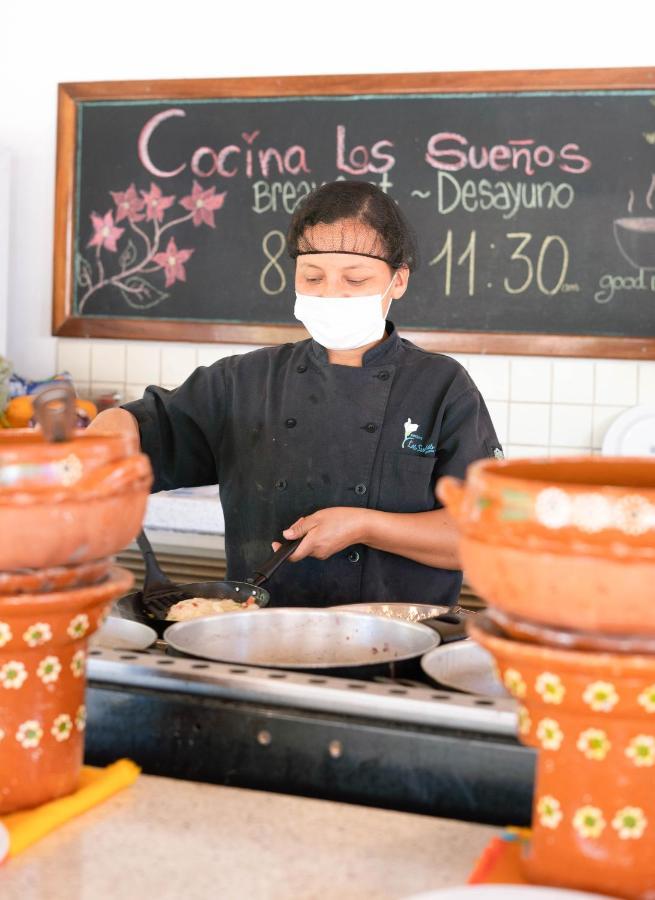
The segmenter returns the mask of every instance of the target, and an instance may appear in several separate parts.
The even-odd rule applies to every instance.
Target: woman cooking
[[[219,482],[226,527],[227,578],[245,579],[281,539],[303,538],[290,560],[273,575],[267,587],[276,606],[324,606],[352,602],[397,601],[453,604],[461,586],[454,522],[436,499],[435,484],[443,474],[462,476],[472,460],[502,454],[483,399],[465,370],[449,357],[424,351],[400,337],[387,315],[392,302],[403,298],[416,257],[413,233],[395,203],[376,187],[364,182],[333,182],[316,189],[294,213],[288,235],[288,249],[296,264],[296,315],[312,338],[222,359],[208,367],[200,367],[175,391],[149,386],[142,399],[100,414],[90,428],[139,431],[142,448],[153,464],[155,491]]]

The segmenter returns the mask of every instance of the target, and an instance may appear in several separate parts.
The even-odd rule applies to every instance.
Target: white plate
[[[474,900],[478,898],[486,900],[607,900],[607,895],[601,895],[556,888],[522,885],[477,885],[428,891],[405,898],[403,900]]]
[[[470,693],[490,697],[506,697],[510,696],[497,677],[492,656],[487,650],[472,640],[448,643],[435,648],[422,657],[421,666],[424,672],[435,681],[442,685]]]
[[[628,456],[655,457],[655,406],[637,406],[623,412],[610,426],[605,435],[602,446],[602,455],[607,456]]]
[[[90,639],[90,644],[111,649],[130,650],[144,650],[153,644],[157,638],[157,634],[152,628],[141,623],[113,616],[109,616],[103,625]]]

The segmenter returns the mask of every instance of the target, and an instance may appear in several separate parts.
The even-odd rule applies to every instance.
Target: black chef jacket
[[[469,462],[501,453],[485,403],[465,369],[450,357],[428,352],[401,338],[389,321],[387,339],[364,354],[362,368],[329,364],[326,350],[311,339],[224,358],[207,367],[198,367],[177,390],[147,387],[143,399],[124,405],[138,420],[143,450],[150,458],[154,472],[154,491],[219,482],[226,527],[227,578],[243,581],[271,552],[271,542],[300,517],[328,507],[348,506],[404,513],[432,510],[440,506],[434,495],[435,482],[444,474],[463,477]],[[356,544],[323,561],[313,558],[283,565],[266,585],[275,606],[327,606],[339,603],[381,601],[455,603],[461,586],[461,572],[427,566],[395,554]]]

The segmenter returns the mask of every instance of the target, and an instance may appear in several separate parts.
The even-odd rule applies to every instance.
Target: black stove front
[[[211,783],[308,796],[500,825],[529,825],[535,760],[533,751],[520,745],[514,736],[516,714],[513,701],[471,696],[437,688],[425,678],[418,660],[335,672],[294,672],[234,666],[189,658],[161,647],[144,652],[90,650],[86,763],[102,766],[124,756],[136,761],[146,773]]]

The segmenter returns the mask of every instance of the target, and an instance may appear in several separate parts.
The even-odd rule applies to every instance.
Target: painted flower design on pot
[[[619,838],[624,840],[641,838],[648,824],[645,814],[641,808],[628,806],[617,811],[612,821],[612,826],[618,833]]]
[[[18,661],[10,661],[0,668],[0,684],[7,689],[20,689],[28,676],[27,670],[22,662]]]
[[[74,454],[69,454],[66,458],[56,463],[59,480],[65,486],[70,486],[76,483],[82,477],[83,471],[83,466],[81,460]]]
[[[638,495],[629,495],[616,502],[614,509],[614,520],[617,528],[627,534],[637,536],[643,534],[654,525],[654,512],[650,504],[645,498]]]
[[[551,718],[545,718],[538,723],[536,731],[537,737],[540,742],[543,749],[554,750],[559,750],[564,736],[564,734],[558,722]]]
[[[51,728],[51,733],[58,742],[66,741],[70,736],[73,728],[73,723],[70,716],[64,713],[56,717]]]
[[[37,720],[27,720],[20,725],[16,733],[16,739],[21,746],[26,749],[37,748],[43,736],[43,730],[40,724]]]
[[[74,677],[79,678],[84,674],[85,664],[85,654],[83,650],[77,650],[73,656],[71,662],[70,667]]]
[[[527,708],[521,704],[518,711],[518,733],[524,736],[530,733],[529,732],[532,724]]]
[[[655,737],[641,734],[633,738],[625,751],[625,755],[638,767],[650,767],[655,765]]]
[[[638,698],[639,704],[644,708],[647,713],[655,713],[655,684],[652,684],[641,692]]]
[[[516,669],[508,668],[504,671],[503,682],[508,691],[515,697],[522,698],[526,695],[526,684],[520,673]]]
[[[590,533],[597,533],[611,526],[613,514],[610,502],[603,495],[586,493],[577,495],[573,500],[572,517],[572,523],[581,530]]]
[[[52,639],[52,632],[50,626],[46,623],[39,622],[32,625],[24,632],[23,637],[24,641],[32,648],[43,644]]]
[[[37,675],[41,680],[45,684],[56,682],[58,680],[62,667],[58,657],[51,655],[41,660],[37,669]]]
[[[602,681],[598,681],[588,685],[583,694],[583,700],[593,710],[597,712],[610,712],[619,700],[619,696],[613,683]]]
[[[9,624],[5,622],[0,622],[0,648],[5,646],[13,637]]]
[[[76,713],[75,718],[75,725],[78,731],[82,732],[85,730],[86,722],[86,709],[85,705],[80,705]]]
[[[599,729],[590,728],[580,733],[576,745],[578,749],[584,754],[587,759],[600,761],[604,760],[611,747],[611,744],[605,732]]]
[[[590,805],[586,805],[578,809],[575,813],[573,819],[573,827],[583,838],[598,838],[606,827],[606,823],[600,808]]]
[[[556,704],[561,704],[565,694],[565,688],[559,676],[552,673],[546,672],[540,674],[537,678],[535,684],[535,690],[542,698],[545,703]]]
[[[71,621],[67,629],[68,635],[73,638],[78,638],[83,637],[89,627],[89,620],[86,614],[82,613],[75,616]]]
[[[563,817],[559,801],[554,796],[546,795],[539,799],[537,806],[537,814],[540,824],[547,828],[554,829],[558,827]]]
[[[572,507],[571,501],[565,492],[558,488],[546,488],[537,495],[535,503],[535,515],[538,522],[548,528],[553,529],[559,529],[571,523]]]

